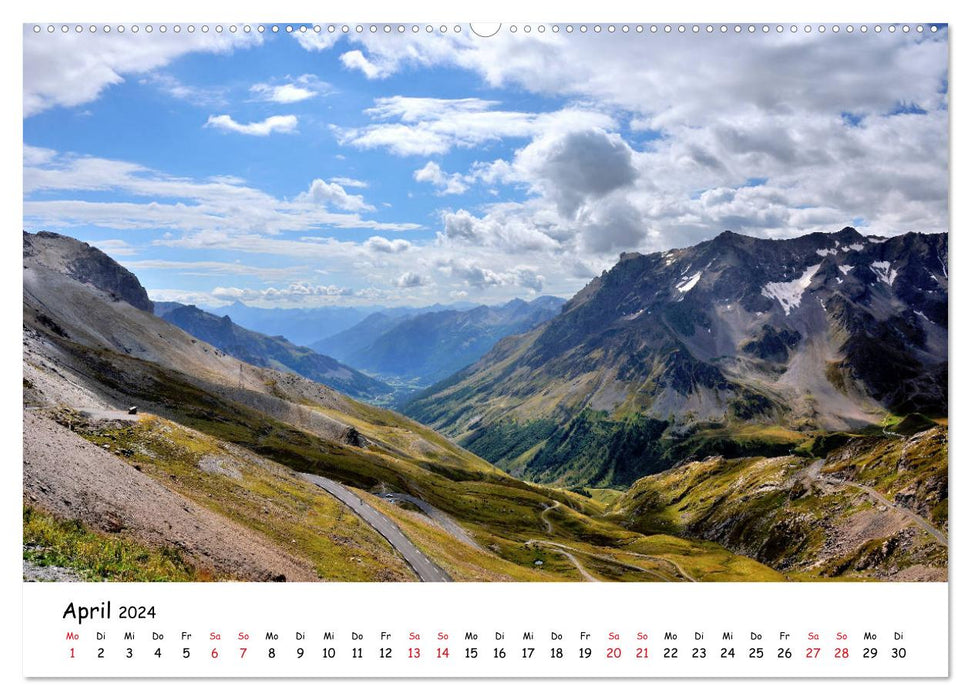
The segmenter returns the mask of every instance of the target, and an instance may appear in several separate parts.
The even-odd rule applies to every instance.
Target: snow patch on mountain
[[[813,277],[820,268],[819,263],[806,269],[799,278],[789,281],[768,283],[762,290],[762,295],[778,301],[782,306],[787,316],[791,311],[799,307],[803,294],[810,284]]]
[[[841,265],[840,264],[839,269],[843,275],[847,275],[853,268],[855,266],[849,265]]]
[[[875,273],[878,279],[891,287],[897,275],[897,271],[891,269],[889,261],[876,261],[870,265],[871,270]]]
[[[831,249],[818,249],[814,252],[821,257],[825,257],[831,255],[836,255],[839,251],[835,248]]]
[[[701,278],[702,274],[700,271],[689,277],[682,277],[680,282],[677,286],[678,291],[684,294],[691,290],[698,282]]]

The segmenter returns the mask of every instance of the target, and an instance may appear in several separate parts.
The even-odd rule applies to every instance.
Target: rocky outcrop
[[[97,248],[72,238],[44,230],[33,235],[23,230],[23,256],[25,260],[30,259],[32,264],[44,266],[61,273],[77,281],[105,292],[114,300],[123,301],[138,309],[153,313],[153,304],[147,292],[134,275]]]

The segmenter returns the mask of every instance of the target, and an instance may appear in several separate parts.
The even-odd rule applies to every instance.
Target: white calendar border
[[[257,2],[250,0],[201,4],[182,0],[169,0],[160,7],[96,0],[84,3],[50,0],[42,4],[19,3],[3,9],[4,94],[8,107],[1,114],[7,146],[3,171],[4,211],[19,212],[22,204],[20,152],[22,121],[14,106],[20,101],[22,74],[10,68],[21,65],[20,24],[48,19],[132,22],[176,18],[180,21],[209,21],[241,16],[285,20],[318,17],[323,21],[441,20],[592,21],[712,22],[717,21],[817,21],[853,23],[880,21],[949,21],[952,58],[950,113],[952,124],[964,113],[968,47],[965,36],[968,12],[942,0],[925,0],[909,3],[891,0],[863,9],[841,0],[815,0],[802,7],[794,3],[740,0],[730,4],[709,1],[652,6],[615,0],[598,0],[592,3],[508,0],[494,0],[469,8],[441,0],[426,0],[410,4],[381,0],[337,6],[316,2]],[[2,426],[3,444],[17,446],[4,474],[4,544],[0,582],[8,604],[7,625],[0,646],[5,680],[14,692],[26,697],[100,697],[138,694],[140,698],[168,698],[176,692],[232,694],[234,698],[263,697],[275,691],[328,693],[342,697],[363,691],[400,695],[402,681],[329,681],[323,686],[310,685],[311,681],[192,681],[169,683],[129,681],[25,682],[20,675],[20,636],[13,610],[20,598],[20,537],[21,477],[17,467],[21,442],[19,373],[21,344],[14,317],[19,313],[14,301],[21,292],[19,254],[8,231],[0,285],[7,300],[0,328],[4,406]],[[555,692],[569,697],[674,692],[685,698],[726,690],[733,695],[798,698],[830,694],[842,697],[857,694],[911,700],[923,693],[946,697],[956,694],[958,679],[968,681],[971,646],[965,640],[968,604],[954,591],[968,580],[967,559],[960,559],[951,553],[951,683],[894,680],[793,682],[782,680],[744,681],[651,681],[649,686],[637,681],[532,681],[469,683],[458,681],[408,681],[405,693],[432,697],[493,698],[497,692]],[[962,426],[968,420],[967,389],[971,389],[968,371],[955,362],[950,371],[952,385],[951,420]],[[952,129],[952,192],[965,192],[969,186],[967,159],[956,155],[971,151],[962,130]],[[967,480],[960,467],[971,455],[966,438],[956,431],[952,436],[950,491],[962,493]],[[960,273],[952,277],[951,308],[969,308],[969,289]],[[960,235],[950,243],[959,270],[971,265],[971,247]],[[951,198],[952,231],[968,221],[966,197]],[[960,543],[963,526],[961,509],[951,509],[950,537]],[[952,347],[968,346],[968,328],[951,324]]]

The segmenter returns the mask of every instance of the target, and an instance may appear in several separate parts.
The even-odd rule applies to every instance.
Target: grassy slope
[[[604,578],[658,580],[648,573],[623,568],[620,575],[610,574],[614,557],[643,537],[595,518],[603,512],[602,504],[578,494],[519,481],[415,422],[389,411],[342,398],[340,411],[317,402],[311,394],[295,395],[279,386],[280,398],[300,403],[302,412],[327,414],[355,427],[367,440],[363,448],[324,438],[233,400],[230,394],[217,394],[184,374],[110,351],[73,347],[99,382],[145,406],[152,406],[172,422],[140,423],[136,434],[127,434],[124,427],[108,437],[132,455],[141,468],[197,502],[256,529],[313,560],[324,578],[367,580],[409,577],[405,570],[378,556],[385,546],[367,527],[361,545],[354,538],[331,549],[324,532],[339,522],[335,503],[281,470],[271,477],[243,470],[244,484],[227,477],[200,472],[196,465],[203,454],[226,451],[225,442],[293,470],[320,474],[367,491],[404,491],[424,499],[455,517],[495,558],[485,557],[476,563],[480,570],[460,572],[458,577],[502,579],[534,567],[536,545],[529,541],[554,539],[572,547],[585,548],[602,559],[588,561],[590,570],[605,569]],[[673,539],[660,542],[679,557],[684,551],[705,561],[715,548],[727,565],[712,567],[700,563],[696,570],[700,577],[748,578],[754,563],[714,545]],[[545,548],[543,575],[575,579],[576,571],[562,554]],[[553,537],[548,533],[542,513],[557,501],[563,522]],[[440,545],[437,561],[447,569],[459,546],[454,542]],[[149,454],[138,458],[140,443],[146,442]],[[320,521],[307,519],[311,504]],[[264,506],[281,517],[267,518]],[[355,546],[363,553],[346,556]],[[402,527],[412,526],[398,514]]]
[[[205,508],[210,509],[262,534],[272,541],[312,562],[319,576],[326,580],[414,580],[414,574],[387,542],[348,509],[319,488],[314,487],[280,466],[198,432],[156,417],[146,416],[134,424],[114,424],[86,427],[80,422],[74,423],[74,429],[95,444],[107,445],[143,472]]]
[[[913,565],[946,569],[946,549],[915,527],[912,537],[878,533],[869,536],[859,523],[876,522],[886,509],[851,484],[864,484],[946,528],[947,498],[947,451],[945,430],[937,429],[908,438],[882,437],[856,437],[831,453],[815,479],[810,470],[816,459],[797,457],[727,459],[716,458],[690,464],[638,481],[616,505],[613,516],[630,528],[643,532],[686,533],[720,542],[724,546],[799,577],[883,578]],[[837,542],[841,531],[849,542]]]
[[[78,521],[64,520],[36,507],[24,506],[23,511],[23,529],[24,559],[43,566],[58,566],[73,569],[83,580],[100,581],[137,581],[148,582],[212,580],[212,573],[197,567],[183,558],[178,550],[166,547],[162,548],[147,546],[131,538],[90,529]]]

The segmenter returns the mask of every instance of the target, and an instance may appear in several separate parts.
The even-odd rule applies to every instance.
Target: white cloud
[[[510,286],[518,286],[537,293],[542,290],[545,280],[544,276],[538,273],[535,267],[519,265],[505,271],[499,272],[465,260],[456,260],[452,259],[441,266],[453,277],[462,280],[470,287],[479,288]]]
[[[296,282],[281,288],[271,287],[260,289],[229,287],[216,287],[211,291],[214,297],[226,300],[246,302],[259,302],[273,304],[288,304],[297,301],[304,303],[309,301],[319,302],[337,297],[345,297],[354,295],[354,289],[332,285],[319,285],[303,282]]]
[[[139,80],[139,84],[154,86],[167,95],[176,99],[184,101],[197,106],[223,106],[226,102],[226,90],[221,87],[203,87],[185,84],[170,74],[159,72],[154,72]]]
[[[363,189],[369,187],[369,183],[365,181],[347,177],[332,177],[329,181],[340,185],[346,188],[350,187]]]
[[[372,63],[365,58],[362,52],[358,50],[352,50],[341,55],[340,59],[344,66],[350,69],[356,69],[361,71],[369,79],[385,77],[391,74],[387,70]]]
[[[291,133],[295,131],[298,123],[296,115],[277,115],[268,117],[262,121],[243,124],[236,122],[230,115],[211,115],[206,122],[205,127],[213,127],[226,131],[230,131],[247,135],[264,136],[277,132],[284,133]]]
[[[598,111],[580,108],[569,108],[547,113],[516,112],[494,109],[499,103],[477,98],[447,99],[394,96],[375,100],[375,106],[365,111],[372,121],[371,125],[350,128],[334,127],[340,143],[366,149],[381,148],[400,156],[421,155],[441,155],[455,148],[470,148],[501,139],[514,138],[527,139],[552,130],[588,127],[610,128],[614,123],[613,117]]]
[[[54,149],[36,147],[25,144],[23,146],[23,164],[25,167],[41,165],[49,162],[56,157],[57,153]]]
[[[276,236],[285,231],[307,231],[324,227],[400,231],[421,228],[417,223],[383,222],[365,219],[353,211],[369,208],[357,195],[349,195],[338,185],[323,188],[330,194],[329,202],[348,208],[343,212],[330,211],[327,202],[313,200],[314,185],[291,199],[279,199],[248,185],[239,178],[223,176],[198,180],[161,173],[130,162],[58,153],[28,146],[25,150],[25,163],[23,174],[25,225],[34,224],[43,228],[82,226],[98,226],[110,229],[133,229],[175,231],[187,234],[195,241],[212,240],[224,245],[231,238]],[[85,201],[82,193],[112,191],[114,201]],[[72,198],[38,199],[59,194],[70,193]],[[166,243],[182,240],[172,237]]]
[[[409,288],[420,287],[428,285],[430,281],[428,278],[416,272],[410,271],[402,274],[393,282],[394,286],[401,288]]]
[[[835,105],[841,110],[883,113],[898,105],[914,103],[928,110],[940,101],[937,91],[947,60],[946,32],[931,36],[893,34],[864,38],[848,34],[798,33],[708,36],[703,42],[690,33],[659,34],[647,40],[633,35],[552,33],[524,35],[501,32],[486,42],[467,35],[405,37],[366,34],[349,38],[362,46],[361,58],[380,69],[382,77],[413,66],[452,66],[474,71],[491,87],[519,87],[533,93],[579,97],[630,110],[639,128],[662,129],[669,125],[707,123],[717,114],[736,112],[752,104],[770,115],[795,112],[831,113]],[[869,41],[861,52],[860,41]]]
[[[226,262],[210,260],[189,261],[181,260],[147,259],[146,260],[126,261],[124,267],[134,270],[165,270],[177,275],[210,277],[215,276],[250,276],[265,280],[283,280],[306,274],[307,269],[306,265],[281,268],[263,267],[244,264],[237,262]]]
[[[334,32],[333,33],[324,31],[320,32],[306,31],[308,32],[294,32],[293,36],[297,40],[301,47],[308,51],[317,52],[323,51],[329,49],[341,38],[341,34]]]
[[[379,253],[394,254],[400,253],[411,249],[412,245],[409,241],[402,239],[389,240],[381,236],[372,236],[364,244],[368,250]]]
[[[148,293],[151,300],[158,302],[175,302],[188,305],[204,306],[210,308],[217,308],[231,304],[232,300],[214,297],[210,292],[189,290],[161,288],[149,288]]]
[[[75,107],[95,100],[105,88],[125,81],[126,76],[146,73],[164,67],[180,56],[194,52],[224,53],[260,44],[263,38],[256,33],[158,33],[148,34],[64,33],[33,33],[30,25],[23,25],[24,90],[23,97],[24,116],[29,117],[53,107]]]
[[[375,102],[368,125],[334,129],[343,143],[363,148],[381,148],[399,156],[445,154],[452,149],[481,147],[497,139],[523,139],[526,143],[513,156],[475,165],[465,173],[447,173],[434,161],[414,173],[415,179],[457,191],[474,183],[515,185],[531,195],[528,199],[445,214],[442,241],[449,245],[499,246],[508,251],[551,244],[563,256],[587,255],[591,266],[609,251],[688,245],[726,228],[768,237],[790,236],[816,229],[836,229],[861,218],[877,233],[947,229],[947,96],[940,91],[947,76],[947,32],[932,35],[887,34],[867,37],[813,33],[747,36],[715,35],[700,43],[693,35],[629,36],[501,33],[487,42],[454,35],[403,42],[379,34],[348,38],[361,54],[358,62],[385,76],[416,67],[443,66],[474,71],[490,86],[520,89],[567,105],[547,114],[511,111],[496,102],[477,98],[443,100],[417,97],[390,97]],[[627,139],[620,137],[618,118],[636,130]],[[926,114],[895,114],[903,104]]]
[[[438,164],[430,160],[426,165],[419,169],[413,172],[413,177],[418,182],[428,182],[436,186],[440,194],[461,194],[468,190],[467,178],[459,173],[445,173]]]
[[[491,207],[486,215],[478,217],[463,209],[443,214],[442,242],[494,248],[508,252],[525,253],[556,250],[561,246],[557,238],[559,232],[554,229],[547,213],[528,205],[511,204]],[[528,212],[536,213],[535,218]]]
[[[128,242],[120,239],[107,239],[105,240],[90,241],[90,245],[94,246],[106,254],[112,257],[122,257],[136,255],[139,251]]]
[[[345,52],[340,57],[342,62],[348,69],[361,71],[368,80],[381,79],[390,76],[404,67],[416,68],[450,63],[454,60],[456,47],[460,45],[468,46],[474,40],[466,34],[462,35],[414,34],[410,33],[391,37],[372,35],[351,35],[348,39],[365,47],[367,54],[357,49]],[[319,50],[314,44],[323,42],[306,42],[297,38],[306,50]],[[333,45],[334,39],[325,48]],[[381,50],[372,50],[379,45]]]
[[[346,211],[374,211],[374,206],[367,204],[362,195],[349,195],[342,186],[335,181],[327,182],[318,178],[313,180],[308,191],[300,196],[300,199],[326,205],[331,205]]]
[[[304,74],[292,80],[278,84],[258,83],[251,86],[250,91],[259,99],[266,101],[283,104],[289,104],[303,101],[330,91],[332,87],[312,74]]]

